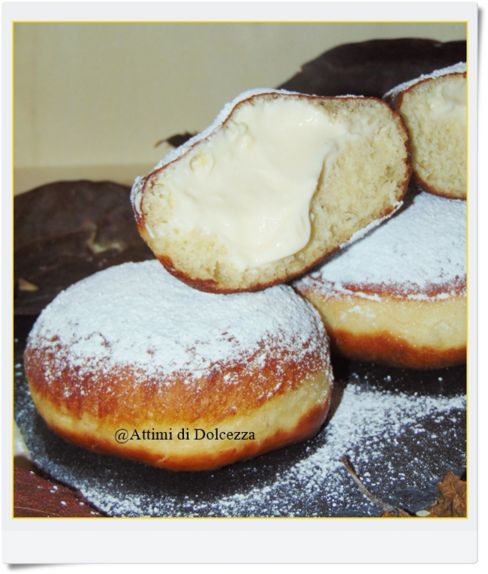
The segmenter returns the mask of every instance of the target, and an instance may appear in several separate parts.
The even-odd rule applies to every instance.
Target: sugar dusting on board
[[[346,293],[354,291],[355,296],[374,297],[385,289],[412,299],[423,299],[434,290],[436,298],[444,298],[454,290],[465,288],[465,265],[466,205],[464,201],[441,198],[425,192],[414,197],[413,202],[363,238],[340,252],[319,269],[304,277],[296,283],[299,290],[316,289],[325,293]]]
[[[258,513],[263,506],[269,508],[271,514],[278,513],[281,502],[273,497],[273,493],[285,486],[299,485],[302,490],[300,497],[310,497],[318,489],[323,489],[325,480],[329,483],[323,492],[332,507],[337,504],[344,491],[344,483],[340,458],[346,453],[354,452],[355,463],[361,470],[369,467],[375,457],[378,461],[382,455],[382,446],[389,442],[396,443],[402,431],[407,428],[421,440],[424,432],[421,422],[423,418],[435,414],[436,421],[441,422],[455,412],[464,409],[464,397],[444,398],[429,397],[425,398],[411,397],[376,391],[366,392],[357,385],[350,385],[344,392],[340,407],[323,434],[323,441],[317,449],[310,449],[309,455],[296,463],[280,475],[276,483],[264,487],[258,486],[244,493],[238,493],[224,497],[218,503],[220,513],[224,515],[236,515],[244,508],[250,514]],[[193,506],[198,513],[200,509],[198,503]],[[368,479],[370,473],[366,471],[362,474]],[[394,480],[394,475],[390,475],[389,479]]]
[[[140,369],[142,378],[154,374],[162,376],[179,372],[202,375],[226,361],[243,362],[252,355],[258,363],[271,348],[279,351],[292,352],[298,361],[314,348],[322,358],[324,368],[327,364],[327,354],[323,344],[325,330],[315,310],[292,291],[291,287],[281,286],[250,294],[215,295],[193,289],[173,277],[156,261],[129,263],[107,269],[79,282],[60,294],[42,313],[33,328],[28,341],[28,347],[55,351],[54,365],[58,363],[60,372],[68,364],[80,373],[100,374],[114,367],[127,366],[135,370]],[[46,378],[58,376],[51,367]]]

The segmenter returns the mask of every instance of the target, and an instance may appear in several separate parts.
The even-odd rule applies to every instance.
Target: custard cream
[[[323,170],[327,171],[346,143],[357,137],[350,128],[330,117],[321,107],[306,100],[294,98],[282,98],[272,100],[259,100],[238,106],[222,127],[164,170],[159,177],[158,185],[162,186],[171,206],[171,226],[183,232],[199,231],[216,237],[227,249],[227,254],[237,268],[243,269],[274,262],[297,252],[306,246],[311,236],[310,204]]]

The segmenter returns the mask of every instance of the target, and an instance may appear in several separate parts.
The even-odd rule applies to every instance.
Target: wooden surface
[[[63,485],[57,481],[51,479],[36,469],[32,463],[24,457],[17,456],[14,460],[14,517],[101,517],[101,514],[73,489]]]

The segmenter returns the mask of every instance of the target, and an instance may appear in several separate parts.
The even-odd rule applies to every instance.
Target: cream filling
[[[431,113],[434,118],[454,117],[465,125],[466,119],[466,84],[463,79],[462,81],[442,81],[435,83],[430,94],[428,103]]]
[[[232,114],[223,127],[163,171],[157,184],[164,185],[164,194],[169,198],[171,227],[183,233],[196,230],[217,238],[227,249],[227,254],[237,268],[244,269],[276,261],[300,251],[309,242],[311,233],[310,205],[323,168],[326,172],[347,143],[358,136],[350,128],[327,115],[323,108],[305,100],[295,98],[255,99],[252,104],[242,104]],[[365,130],[361,123],[359,132]]]

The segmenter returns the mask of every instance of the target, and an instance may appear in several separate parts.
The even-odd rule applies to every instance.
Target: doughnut
[[[344,355],[350,358],[419,369],[440,368],[463,363],[466,355],[465,201],[444,198],[423,192],[414,197],[412,201],[388,221],[338,254],[321,267],[296,282],[294,287],[319,310],[335,347]]]
[[[402,116],[408,128],[411,137],[414,177],[421,189],[435,194],[452,198],[466,198],[466,159],[467,153],[466,132],[467,128],[466,101],[466,64],[461,62],[453,66],[446,67],[397,86],[388,92],[385,97]]]
[[[42,312],[29,334],[24,359],[31,395],[39,413],[51,429],[69,441],[91,450],[136,460],[165,469],[191,471],[213,469],[305,439],[318,431],[328,412],[333,381],[330,367],[327,335],[319,314],[289,286],[276,286],[260,292],[225,295],[205,293],[191,288],[168,273],[157,260],[138,263],[128,263],[106,269],[78,282],[59,294]]]
[[[173,274],[190,285],[204,291],[223,293],[254,291],[298,277],[369,225],[392,213],[400,205],[410,177],[408,134],[399,115],[380,99],[349,96],[343,97],[321,97],[276,90],[258,90],[244,93],[225,106],[211,126],[165,156],[148,176],[134,180],[131,197],[135,218],[141,235],[160,262]]]

